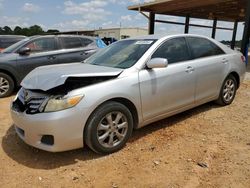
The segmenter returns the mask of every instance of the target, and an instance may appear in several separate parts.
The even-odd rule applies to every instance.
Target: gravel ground
[[[51,153],[42,151],[31,147],[23,143],[17,136],[13,127],[9,112],[9,106],[10,102],[13,97],[0,99],[0,137],[1,141],[0,154],[0,187],[109,187],[113,188],[118,187],[162,187],[166,188],[191,187],[189,188],[202,187],[249,188],[250,182],[250,74],[248,73],[247,78],[241,86],[232,105],[224,107],[220,107],[212,103],[209,103],[164,120],[152,124],[139,130],[135,131],[125,148],[118,152],[107,156],[98,155],[86,148],[62,153]]]

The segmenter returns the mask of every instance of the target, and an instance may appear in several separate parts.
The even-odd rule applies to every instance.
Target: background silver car
[[[155,121],[162,119],[210,101],[215,101],[223,106],[231,103],[244,77],[246,68],[243,55],[233,50],[212,39],[195,35],[172,35],[164,37],[150,36],[119,41],[93,55],[83,63],[48,66],[35,69],[23,80],[21,88],[12,104],[11,111],[17,134],[27,143],[41,149],[54,152],[68,150],[83,147],[84,143],[98,153],[112,153],[122,148],[129,138],[133,130],[144,126]]]

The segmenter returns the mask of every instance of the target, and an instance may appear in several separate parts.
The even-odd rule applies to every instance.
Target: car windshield
[[[2,53],[11,53],[15,51],[16,49],[17,48],[28,41],[29,39],[30,41],[30,38],[26,38],[10,46],[9,47],[2,51]]]
[[[88,64],[92,64],[95,65],[112,67],[125,69],[130,67],[134,65],[141,57],[153,44],[156,40],[145,39],[141,40],[134,40],[130,39],[132,40],[125,40],[114,43],[111,45],[99,51],[95,54],[86,60],[84,62]]]

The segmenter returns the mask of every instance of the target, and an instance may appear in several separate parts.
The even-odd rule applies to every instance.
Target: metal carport
[[[248,47],[250,32],[250,0],[155,0],[157,1],[131,6],[129,6],[128,9],[138,11],[148,18],[149,22],[149,34],[154,34],[155,22],[158,22],[170,24],[184,25],[184,32],[187,33],[189,32],[189,26],[211,28],[212,32],[211,37],[215,38],[217,28],[218,29],[229,30],[233,31],[232,37],[231,48],[234,48],[238,24],[238,22],[245,22],[243,35],[242,40],[241,51],[245,54]],[[185,22],[176,22],[164,20],[158,20],[154,18],[156,14],[176,16],[186,17]],[[194,24],[190,24],[190,18],[208,19],[213,20],[213,26],[209,26]],[[234,28],[217,27],[217,21],[227,21],[234,22]],[[143,12],[148,12],[150,16],[148,16]]]

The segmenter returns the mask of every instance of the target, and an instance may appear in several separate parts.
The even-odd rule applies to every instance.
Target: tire
[[[221,88],[219,97],[215,102],[220,105],[223,106],[230,105],[233,101],[235,97],[237,89],[237,82],[234,76],[233,75],[229,75],[224,81]]]
[[[0,71],[0,98],[6,97],[9,96],[13,93],[15,86],[13,79],[8,75],[4,73],[1,73]]]
[[[131,113],[127,107],[120,103],[111,101],[105,103],[99,107],[93,112],[88,121],[85,128],[84,135],[85,143],[94,151],[101,154],[107,154],[115,152],[119,150],[124,147],[124,146],[128,140],[132,133],[133,127],[133,118]]]

